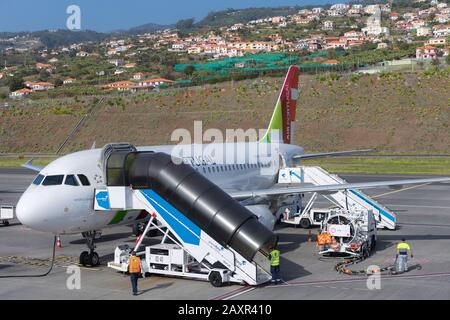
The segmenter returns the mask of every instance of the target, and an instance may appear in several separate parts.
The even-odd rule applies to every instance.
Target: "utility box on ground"
[[[14,218],[15,208],[14,206],[10,205],[1,205],[0,208],[0,222],[7,226],[9,225],[9,220],[11,220]]]

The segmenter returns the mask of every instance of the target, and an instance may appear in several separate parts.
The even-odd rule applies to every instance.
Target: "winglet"
[[[26,163],[25,163],[21,165],[23,167],[34,171],[39,172],[44,168],[42,167],[33,165],[33,159],[28,160]]]

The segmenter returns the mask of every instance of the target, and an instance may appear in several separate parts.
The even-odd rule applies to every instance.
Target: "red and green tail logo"
[[[296,115],[296,106],[298,98],[298,85],[299,69],[295,66],[290,66],[278,99],[268,128],[264,136],[260,141],[263,143],[270,143],[272,134],[276,129],[282,138],[281,142],[288,144],[293,143],[294,124]]]

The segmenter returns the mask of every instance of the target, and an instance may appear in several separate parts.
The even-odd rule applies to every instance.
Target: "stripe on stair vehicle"
[[[199,245],[200,239],[201,229],[184,215],[169,203],[157,194],[151,189],[144,189],[140,191],[153,207],[178,235],[185,243],[196,245]]]
[[[361,199],[368,203],[378,210],[382,216],[384,216],[388,219],[392,221],[394,223],[396,223],[396,221],[395,217],[390,214],[385,210],[375,203],[362,195],[354,190],[348,190],[357,196]]]

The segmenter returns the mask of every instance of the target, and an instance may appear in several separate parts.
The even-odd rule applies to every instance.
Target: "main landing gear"
[[[90,232],[86,232],[82,233],[82,236],[86,239],[86,243],[89,250],[89,253],[88,251],[84,251],[80,254],[79,263],[83,266],[89,266],[94,267],[99,265],[100,263],[100,259],[98,254],[94,251],[96,247],[94,241],[97,238],[101,235],[101,233],[96,231],[88,231]]]

